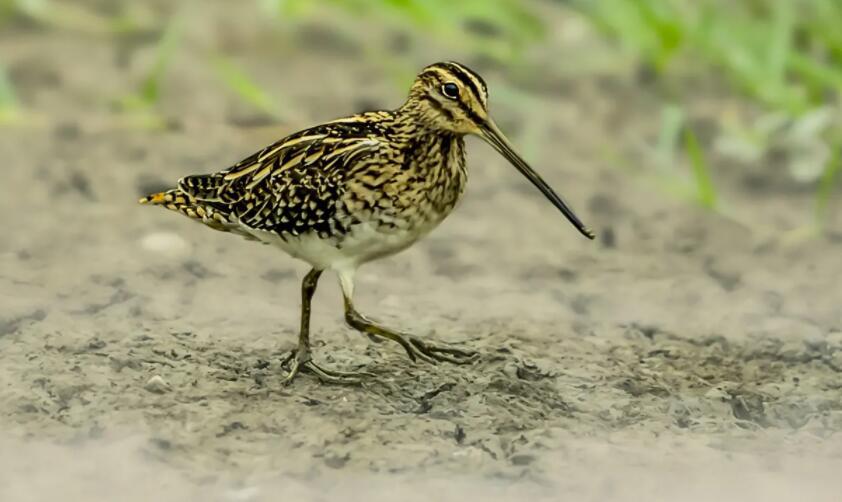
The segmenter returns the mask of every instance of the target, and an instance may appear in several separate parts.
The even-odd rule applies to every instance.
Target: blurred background
[[[162,135],[222,122],[257,135],[254,145],[325,119],[367,109],[397,107],[417,70],[435,60],[452,59],[468,64],[491,81],[492,107],[529,158],[540,158],[545,149],[589,149],[598,168],[619,171],[663,197],[676,197],[761,231],[788,230],[796,240],[839,230],[840,111],[839,97],[842,81],[842,5],[833,0],[606,0],[602,1],[430,0],[266,0],[193,2],[93,0],[1,0],[0,123],[5,128],[154,131]],[[565,135],[553,126],[553,115],[563,108],[593,130],[592,145],[565,144]],[[789,202],[784,208],[773,200],[782,197]]]
[[[842,273],[842,3],[837,0],[125,0],[0,0],[0,222],[0,500],[40,500],[31,488],[45,484],[61,500],[187,500],[198,486],[210,494],[193,500],[277,500],[278,493],[319,500],[326,493],[389,501],[401,486],[420,500],[459,477],[449,500],[504,499],[502,488],[532,481],[546,501],[566,492],[575,500],[838,500],[842,455],[842,298],[838,280]],[[313,313],[315,357],[332,367],[369,370],[378,376],[361,389],[321,385],[308,375],[282,388],[280,360],[295,341],[303,265],[276,252],[136,203],[138,196],[169,187],[181,176],[222,170],[281,137],[320,122],[366,110],[398,107],[419,69],[440,60],[457,60],[485,76],[492,115],[519,151],[597,233],[596,243],[580,237],[522,177],[480,140],[468,139],[469,184],[462,206],[422,243],[362,270],[357,281],[357,307],[388,325],[480,350],[482,359],[471,367],[413,365],[391,344],[371,344],[343,326],[340,294],[334,280],[322,280]]]

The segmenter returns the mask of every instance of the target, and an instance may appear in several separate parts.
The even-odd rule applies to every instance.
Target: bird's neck
[[[425,178],[440,181],[461,190],[467,178],[464,135],[437,128],[419,114],[413,100],[409,100],[404,106],[395,111],[396,126],[394,129],[402,141],[404,154],[404,168],[412,171]]]
[[[404,156],[404,165],[411,177],[425,180],[418,188],[427,194],[423,196],[428,200],[436,214],[444,215],[450,212],[463,193],[467,182],[465,147],[463,135],[449,133],[435,132],[437,133],[417,134],[407,145]]]
[[[436,133],[447,132],[449,129],[448,125],[442,115],[426,104],[423,98],[419,97],[414,88],[409,97],[401,107],[394,111],[397,120],[409,124],[414,128],[423,132]]]

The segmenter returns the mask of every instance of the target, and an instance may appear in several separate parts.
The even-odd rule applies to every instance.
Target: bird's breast
[[[391,229],[417,231],[423,234],[442,221],[454,208],[463,194],[467,181],[467,175],[464,142],[461,136],[452,135],[420,137],[408,143],[399,153],[380,160],[380,164],[367,168],[348,182],[344,202],[350,214],[354,214],[361,220],[381,223],[385,231]]]

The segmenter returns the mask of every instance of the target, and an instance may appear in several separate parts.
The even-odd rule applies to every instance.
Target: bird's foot
[[[433,343],[414,336],[404,336],[403,342],[399,342],[413,361],[420,359],[433,364],[440,361],[456,364],[467,364],[473,362],[479,357],[479,353],[475,351],[462,349]]]
[[[282,362],[282,367],[286,367],[289,363],[291,365],[287,374],[283,381],[283,385],[290,385],[299,373],[303,371],[307,371],[315,375],[318,379],[324,383],[348,385],[359,385],[364,377],[375,377],[375,375],[367,372],[347,372],[328,369],[320,366],[312,360],[309,350],[304,350],[300,349],[291,352]]]
[[[367,335],[372,339],[386,339],[394,341],[402,346],[412,361],[422,360],[429,363],[434,364],[440,361],[456,364],[467,364],[477,359],[479,355],[476,351],[466,350],[448,346],[440,345],[378,325],[355,310],[349,299],[346,296],[346,322],[353,328]]]

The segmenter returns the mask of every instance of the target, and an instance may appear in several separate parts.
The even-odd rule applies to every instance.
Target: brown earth
[[[256,72],[293,103],[292,119],[268,127],[243,127],[261,120],[218,85],[201,60],[212,25],[230,38],[222,45],[252,69],[267,59],[266,36],[250,33],[248,23],[214,2],[170,72],[161,108],[172,127],[161,132],[132,127],[107,104],[137,82],[151,56],[143,47],[122,67],[121,47],[101,37],[20,26],[0,34],[0,55],[33,119],[1,131],[3,190],[0,206],[5,232],[0,252],[0,500],[274,500],[296,496],[303,500],[446,500],[519,498],[589,500],[837,500],[842,469],[842,244],[838,196],[828,236],[804,240],[789,232],[811,215],[811,195],[786,184],[759,188],[741,183],[741,175],[721,165],[715,173],[741,222],[696,208],[610,166],[607,150],[623,152],[636,164],[635,147],[657,129],[649,91],[624,78],[564,77],[564,91],[538,91],[529,114],[501,107],[499,120],[538,168],[600,234],[596,242],[585,241],[501,159],[477,140],[470,143],[471,184],[462,206],[431,236],[411,249],[360,271],[359,309],[395,327],[481,351],[481,359],[471,366],[411,364],[397,346],[372,343],[342,325],[340,294],[331,277],[322,281],[314,311],[316,358],[339,368],[360,368],[378,375],[360,387],[325,386],[308,375],[283,388],[280,359],[295,343],[302,265],[272,249],[197,226],[175,215],[136,205],[137,196],[189,173],[219,170],[275,138],[315,122],[357,111],[362,102],[394,107],[402,97],[373,62],[359,63],[331,44],[305,53],[299,45],[282,46],[283,67],[270,65]],[[522,132],[536,119],[545,127],[535,140]],[[505,73],[491,70],[487,78],[494,103],[494,85]],[[418,66],[445,56],[417,54]]]

